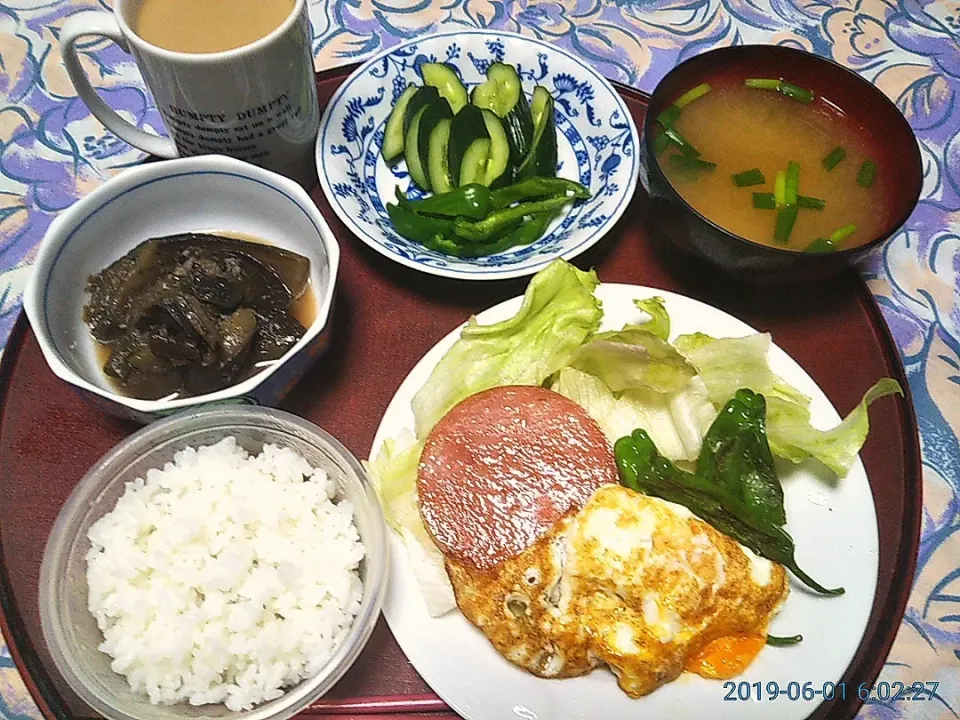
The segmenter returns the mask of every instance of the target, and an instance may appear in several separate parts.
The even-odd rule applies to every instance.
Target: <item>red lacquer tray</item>
[[[70,692],[50,661],[41,635],[37,602],[37,583],[43,549],[57,513],[77,481],[97,459],[136,427],[106,416],[86,404],[48,370],[30,328],[22,315],[9,342],[0,367],[0,620],[14,659],[37,703],[48,718],[89,717],[95,715]],[[309,373],[283,406],[329,430],[359,457],[367,457],[378,421],[399,384],[423,354],[470,314],[523,292],[527,280],[473,283],[439,279],[402,268],[371,251],[342,227],[318,187],[312,194],[341,244],[342,254],[332,348]],[[602,281],[639,284],[675,291],[714,305],[763,331],[772,331],[777,344],[794,357],[823,389],[842,414],[858,403],[862,392],[881,376],[892,376],[907,386],[899,355],[870,293],[852,270],[830,282],[803,289],[759,289],[736,284],[658,244],[645,228],[645,197],[640,190],[615,231],[575,262],[582,267],[596,267]],[[883,399],[871,413],[871,433],[862,455],[872,487],[880,530],[879,583],[867,632],[844,679],[852,687],[874,681],[892,645],[912,582],[921,519],[921,470],[916,422],[908,399]],[[382,618],[367,648],[331,695],[338,698],[391,694],[422,694],[431,692],[400,651]],[[836,719],[852,717],[860,703],[848,692],[847,704],[825,703],[811,717]],[[318,76],[321,104],[325,104],[352,67]],[[642,124],[647,98],[631,89],[620,88],[638,126]]]

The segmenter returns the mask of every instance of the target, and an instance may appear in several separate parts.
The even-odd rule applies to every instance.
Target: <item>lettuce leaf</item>
[[[651,317],[649,321],[633,326],[647,331],[664,341],[668,340],[670,333],[670,319],[662,297],[658,296],[643,300],[633,300],[636,307]]]
[[[798,463],[810,457],[815,458],[839,476],[844,477],[854,462],[868,435],[869,429],[868,406],[877,399],[892,394],[903,394],[903,390],[897,381],[890,378],[882,378],[866,392],[861,401],[836,427],[828,430],[819,430],[810,425],[810,413],[806,405],[774,395],[767,398],[767,428],[769,444],[773,453],[778,456]]]
[[[699,452],[703,435],[709,427],[716,414],[702,386],[695,380],[681,392],[670,394],[658,393],[647,388],[631,390],[616,394],[601,380],[593,375],[569,367],[562,369],[550,388],[580,405],[599,425],[611,446],[620,438],[629,434],[638,427],[645,429],[665,456],[673,460],[695,460]]]
[[[618,392],[623,390],[647,388],[661,393],[670,393],[682,390],[696,374],[696,370],[671,344],[638,326],[626,326],[622,330],[599,333],[593,336],[575,351],[570,361],[571,367],[601,379],[611,391]]]
[[[575,350],[598,329],[602,316],[600,302],[592,295],[599,282],[595,272],[585,272],[558,258],[535,275],[528,286],[519,312],[510,319],[490,325],[481,325],[472,317],[458,340],[443,357],[412,401],[417,436],[422,439],[451,408],[463,399],[483,390],[502,385],[540,385],[551,375],[567,364]]]
[[[456,607],[453,589],[445,570],[443,556],[426,531],[420,516],[416,483],[418,464],[423,445],[411,438],[386,439],[373,462],[363,462],[383,507],[386,522],[402,539],[414,575],[419,585],[429,613],[433,617],[441,616]]]
[[[701,333],[678,336],[674,343],[678,350],[696,367],[714,405],[719,408],[732,398],[738,389],[747,388],[766,396],[778,381],[768,366],[767,355],[772,340],[768,333],[760,333],[740,338],[715,339]]]
[[[678,337],[675,345],[697,369],[709,392],[711,401],[718,406],[727,402],[741,386],[764,395],[767,403],[767,435],[772,452],[779,457],[798,463],[812,457],[841,477],[846,475],[861,449],[869,431],[868,406],[878,398],[895,393],[902,394],[902,389],[895,380],[885,377],[868,390],[860,404],[836,427],[830,430],[818,430],[810,424],[809,397],[779,378],[770,370],[767,359],[770,342],[769,334],[757,334],[741,338],[715,339],[701,333]]]
[[[674,393],[669,396],[669,405],[672,419],[686,454],[684,459],[695,460],[699,455],[704,437],[718,414],[710,399],[708,391],[701,378],[697,375],[682,392]]]

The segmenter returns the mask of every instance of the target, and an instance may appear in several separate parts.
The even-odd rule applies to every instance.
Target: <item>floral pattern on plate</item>
[[[638,131],[620,96],[601,76],[573,56],[540,41],[516,35],[484,31],[444,33],[403,44],[366,62],[345,81],[331,100],[322,119],[317,144],[317,166],[321,184],[337,216],[367,245],[397,262],[432,274],[465,279],[499,279],[532,274],[556,257],[572,258],[592,246],[611,228],[632,199],[638,176]],[[532,244],[484,257],[460,259],[438,253],[396,234],[384,205],[394,201],[396,188],[415,198],[424,194],[411,181],[404,161],[391,168],[379,155],[386,121],[395,101],[410,83],[422,85],[419,69],[426,62],[442,62],[454,66],[468,90],[482,82],[489,66],[496,61],[516,66],[528,98],[536,85],[543,85],[554,97],[558,145],[558,175],[579,181],[593,193],[589,199],[573,205],[552,223],[545,235]]]

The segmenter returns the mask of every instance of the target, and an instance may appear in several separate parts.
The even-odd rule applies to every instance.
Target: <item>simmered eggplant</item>
[[[144,399],[158,399],[178,392],[182,385],[181,370],[166,359],[153,352],[148,335],[133,329],[120,337],[118,341],[110,346],[110,353],[104,368],[105,373],[131,394]]]
[[[261,362],[278,359],[304,335],[305,328],[292,314],[295,302],[305,294],[309,282],[310,260],[298,254],[270,246],[211,234],[192,233],[148,240],[88,280],[89,301],[83,309],[83,317],[95,339],[108,349],[104,370],[126,394],[151,400],[177,393],[192,395],[217,391],[253,374]]]
[[[154,284],[173,264],[173,254],[164,251],[156,240],[148,240],[140,245],[96,275],[89,278],[88,285],[90,300],[84,309],[83,317],[95,339],[108,343],[118,339],[127,328],[128,313],[133,302],[147,288]]]
[[[224,311],[230,312],[239,306],[244,297],[245,290],[242,264],[240,258],[226,253],[220,253],[206,257],[188,257],[181,266],[184,280],[195,297]]]
[[[254,364],[279,359],[304,335],[305,329],[298,320],[288,313],[272,312],[258,314],[259,330],[254,349]]]
[[[232,362],[249,352],[258,330],[258,324],[256,312],[249,308],[240,308],[230,315],[220,320],[219,327],[221,342],[221,357],[224,362]]]

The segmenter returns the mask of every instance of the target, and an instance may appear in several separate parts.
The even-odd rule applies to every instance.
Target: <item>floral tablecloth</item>
[[[923,450],[925,512],[915,588],[881,680],[939,683],[936,699],[926,702],[868,703],[860,718],[960,718],[960,306],[960,0],[411,0],[313,0],[314,51],[318,70],[356,61],[407,38],[455,27],[500,27],[556,42],[589,61],[609,77],[648,91],[676,62],[716,46],[773,42],[820,53],[860,72],[893,98],[918,134],[924,160],[925,183],[921,203],[903,230],[863,263],[862,270],[896,338],[905,363],[918,416]],[[0,5],[0,343],[5,342],[21,307],[21,296],[37,246],[55,214],[123,168],[137,163],[144,157],[101,127],[76,96],[63,67],[57,39],[65,17],[84,9],[110,9],[106,0],[1,0]],[[130,119],[162,133],[161,121],[130,57],[103,40],[83,48],[85,70],[110,104]],[[4,647],[0,653],[0,713],[10,719],[40,717]]]

